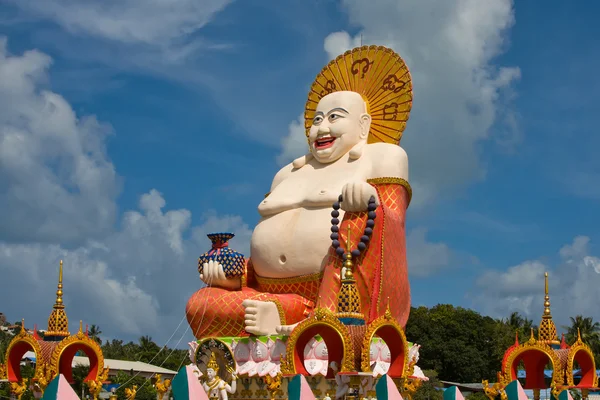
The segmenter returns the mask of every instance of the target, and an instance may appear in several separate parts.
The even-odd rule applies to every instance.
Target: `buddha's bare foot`
[[[287,336],[289,336],[298,324],[298,323],[290,325],[277,326],[276,330],[277,334]]]
[[[249,333],[255,335],[273,335],[277,333],[276,329],[281,323],[278,309],[275,303],[255,300],[246,300],[241,303],[245,309],[245,330]]]

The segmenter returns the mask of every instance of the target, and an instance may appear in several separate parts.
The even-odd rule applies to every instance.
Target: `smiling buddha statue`
[[[410,311],[410,293],[407,272],[405,233],[405,215],[411,196],[408,180],[408,161],[406,153],[399,144],[412,104],[412,86],[410,74],[403,60],[391,50],[383,47],[364,46],[347,52],[329,63],[312,84],[305,110],[305,125],[309,151],[280,170],[274,177],[270,191],[258,207],[261,218],[254,230],[251,240],[251,253],[242,276],[228,276],[221,263],[210,261],[200,266],[201,278],[208,286],[200,289],[189,299],[186,309],[187,318],[196,338],[235,336],[287,334],[317,306],[335,312],[340,288],[343,258],[350,253],[354,259],[354,275],[366,324],[385,313],[388,306],[394,318],[404,327]]]

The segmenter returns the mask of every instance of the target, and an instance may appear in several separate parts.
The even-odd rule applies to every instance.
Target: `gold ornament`
[[[296,345],[301,336],[308,330],[317,327],[324,329],[333,329],[342,343],[343,351],[342,362],[340,366],[340,372],[352,372],[354,369],[354,350],[351,336],[346,326],[340,322],[336,315],[324,308],[316,308],[311,316],[299,323],[293,330],[289,336],[286,345],[286,357],[281,360],[281,371],[283,375],[295,375],[297,371],[294,355]]]
[[[18,382],[10,382],[10,390],[17,398],[19,400],[21,399],[23,395],[26,391],[28,387],[28,379],[26,378]]]
[[[164,395],[168,392],[171,386],[171,380],[166,378],[163,382],[162,379],[162,375],[160,374],[156,374],[158,375],[155,375],[156,382],[154,386],[158,394],[158,399],[163,399]]]
[[[279,373],[274,377],[267,375],[263,378],[269,392],[271,396],[270,399],[273,400],[275,399],[276,395],[280,389],[281,385],[281,377],[282,377],[281,373]]]
[[[48,328],[45,334],[47,337],[51,336],[66,337],[70,335],[68,328],[69,322],[66,313],[62,297],[63,295],[63,262],[61,259],[59,269],[59,276],[56,295],[56,301],[48,320]]]
[[[56,374],[54,370],[46,363],[40,360],[40,365],[36,367],[35,375],[34,377],[36,381],[35,387],[43,394],[45,390],[48,385],[52,380]]]
[[[131,389],[129,388],[125,388],[125,392],[126,400],[134,400],[136,396],[137,392],[137,385],[133,385]]]
[[[584,357],[588,358],[592,368],[593,372],[593,380],[592,385],[596,388],[598,384],[598,377],[596,373],[595,359],[593,353],[591,349],[587,344],[582,341],[579,329],[578,330],[578,336],[576,341],[569,349],[567,360],[566,382],[567,386],[575,386],[573,375],[574,364],[576,356],[578,357]]]
[[[370,352],[370,348],[372,341],[376,336],[378,331],[383,328],[390,328],[398,335],[393,341],[400,341],[402,344],[402,348],[404,363],[404,368],[401,376],[394,376],[391,378],[407,378],[413,374],[416,361],[409,360],[409,346],[403,329],[394,317],[392,316],[388,300],[388,305],[385,313],[370,323],[364,336],[361,355],[361,368],[362,372],[371,372]]]
[[[339,91],[350,91],[360,93],[367,105],[367,111],[371,116],[372,121],[367,143],[385,142],[398,145],[406,125],[412,105],[412,81],[408,68],[400,56],[391,49],[381,46],[362,46],[346,52],[325,66],[316,78],[311,87],[305,109],[305,120],[306,136],[312,125],[318,103],[322,98],[331,93]]]
[[[208,363],[207,364],[207,369],[212,369],[216,372],[214,373],[218,373],[219,369],[219,366],[216,360],[216,356],[214,352],[212,352]]]

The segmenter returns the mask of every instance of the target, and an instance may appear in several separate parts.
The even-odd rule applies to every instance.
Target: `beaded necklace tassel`
[[[361,305],[360,298],[353,273],[354,264],[350,250],[351,231],[349,226],[348,230],[347,243],[348,250],[345,256],[345,260],[343,263],[343,276],[341,280],[341,287],[337,297],[338,303],[338,308],[337,317],[344,325],[365,325],[365,318],[361,311]]]
[[[337,297],[338,303],[337,317],[343,324],[348,325],[362,326],[365,325],[365,318],[361,311],[361,303],[360,298],[354,277],[354,260],[358,259],[366,249],[373,231],[376,214],[376,202],[374,197],[370,198],[368,204],[368,217],[365,230],[356,249],[351,250],[351,230],[349,226],[346,243],[347,251],[340,247],[339,222],[339,214],[340,204],[343,200],[340,194],[338,201],[333,204],[331,233],[332,245],[335,249],[337,254],[343,259],[343,275],[341,281],[341,287]]]

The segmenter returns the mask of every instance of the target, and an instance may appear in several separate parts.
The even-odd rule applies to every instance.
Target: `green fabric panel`
[[[301,375],[296,375],[289,381],[288,388],[288,400],[298,400],[300,399],[302,382],[301,379]]]
[[[174,400],[189,400],[189,392],[187,371],[185,366],[180,369],[178,373],[175,377],[172,382],[172,393]]]
[[[388,387],[387,377],[388,378],[387,374],[385,374],[381,376],[376,385],[376,392],[377,400],[388,400],[389,396]]]
[[[42,400],[56,400],[58,399],[58,395],[59,379],[60,375],[59,375],[51,381],[46,388],[43,395]]]

